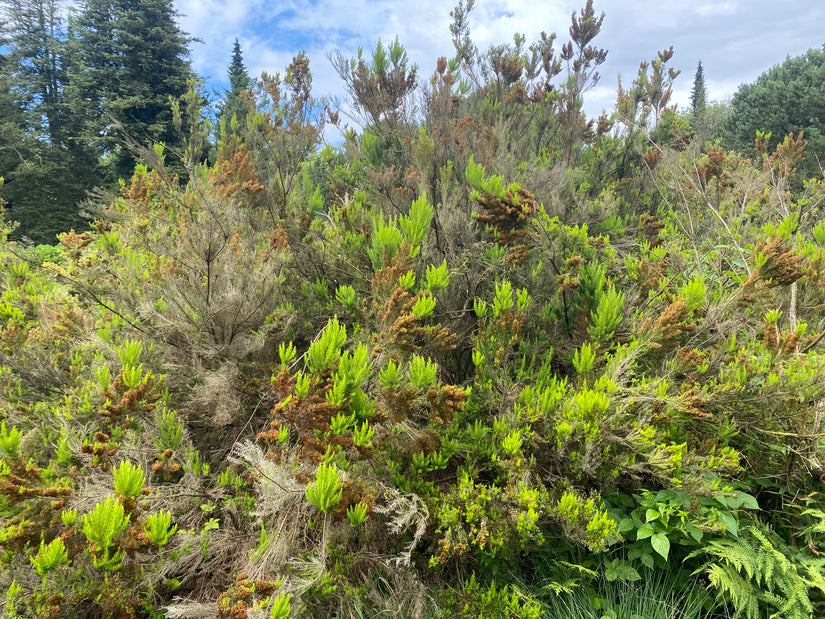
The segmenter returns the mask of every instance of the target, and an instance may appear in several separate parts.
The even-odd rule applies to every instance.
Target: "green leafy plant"
[[[368,506],[362,502],[359,502],[347,508],[347,517],[352,527],[357,527],[364,523],[368,518]]]
[[[583,343],[581,348],[575,351],[573,357],[573,365],[579,375],[588,375],[593,368],[595,363],[595,352],[589,343]]]
[[[747,526],[739,537],[728,536],[707,541],[700,550],[694,551],[689,557],[706,555],[710,558],[700,570],[706,574],[711,586],[715,588],[729,600],[738,613],[748,619],[758,619],[767,608],[770,616],[797,619],[813,616],[814,606],[810,596],[815,591],[825,594],[825,578],[822,559],[790,548],[779,541],[768,531],[756,526]]]
[[[368,421],[366,420],[353,431],[353,444],[357,447],[361,447],[368,448],[372,447],[372,440],[375,435],[375,428],[369,425]]]
[[[98,503],[91,512],[83,516],[83,532],[88,541],[92,543],[90,549],[94,566],[107,571],[116,571],[121,567],[124,557],[124,551],[118,547],[113,554],[109,551],[117,544],[116,538],[124,532],[129,523],[130,517],[126,515],[123,507],[112,494],[102,503]]]
[[[431,316],[436,306],[436,300],[429,293],[418,296],[411,310],[411,312],[416,318],[423,319]]]
[[[346,327],[340,324],[336,316],[330,319],[318,338],[312,343],[307,351],[306,356],[307,368],[312,373],[318,373],[329,368],[339,359],[342,348],[347,338]]]
[[[422,195],[413,201],[408,216],[402,216],[399,220],[399,224],[406,240],[413,246],[421,245],[425,238],[430,227],[433,215],[433,207],[429,203],[426,195]]]
[[[290,595],[286,594],[281,594],[277,596],[273,596],[270,602],[270,619],[289,619],[291,612]]]
[[[384,369],[379,372],[379,380],[382,386],[386,389],[395,389],[401,384],[401,376],[397,365],[393,360],[389,360]]]
[[[287,368],[292,365],[295,361],[297,354],[296,350],[292,342],[280,342],[278,349],[279,358],[281,366]]]
[[[336,299],[345,309],[351,310],[357,308],[356,297],[356,293],[353,287],[348,285],[342,285],[337,288],[335,293]]]
[[[315,481],[309,483],[306,489],[305,495],[308,501],[322,512],[326,513],[336,505],[341,500],[343,489],[340,479],[340,474],[338,468],[333,464],[322,462],[317,468]]]
[[[449,270],[445,259],[440,266],[436,267],[429,265],[426,270],[426,288],[430,291],[434,293],[447,287],[450,281]]]
[[[77,509],[64,509],[61,513],[61,522],[67,527],[73,526],[77,520],[78,512],[77,514]]]
[[[412,384],[420,388],[425,389],[435,385],[437,372],[437,367],[431,359],[426,359],[414,354],[410,357],[409,374],[409,379]]]
[[[58,537],[53,540],[47,545],[42,540],[38,552],[35,556],[30,558],[36,572],[41,576],[45,578],[48,573],[56,569],[60,566],[69,564],[68,554],[66,548],[62,539]]]
[[[140,496],[145,484],[145,477],[142,469],[140,465],[136,466],[127,461],[122,461],[120,466],[114,468],[113,472],[115,491],[119,496],[127,498],[134,498]]]
[[[158,512],[149,515],[146,519],[143,526],[144,534],[151,543],[161,547],[167,544],[171,536],[177,531],[177,525],[172,525],[172,517],[170,512]]]
[[[591,313],[591,324],[588,328],[588,334],[597,341],[603,342],[612,337],[615,330],[621,322],[624,302],[624,294],[612,285],[599,295],[599,300],[598,305],[595,311]]]
[[[7,458],[13,458],[17,456],[22,438],[22,434],[17,427],[13,427],[8,431],[5,421],[0,424],[0,449]]]
[[[398,280],[398,284],[402,289],[410,290],[415,285],[416,277],[414,272],[409,271],[399,276]]]

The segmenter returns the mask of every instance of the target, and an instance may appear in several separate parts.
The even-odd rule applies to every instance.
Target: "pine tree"
[[[86,227],[86,222],[80,217],[77,205],[96,183],[94,154],[89,152],[83,143],[73,139],[70,106],[66,94],[66,36],[61,16],[62,10],[58,0],[3,0],[2,5],[8,23],[7,42],[8,55],[4,58],[0,90],[3,110],[3,129],[0,133],[0,162],[5,167],[0,173],[7,179],[3,194],[10,203],[9,219],[21,222],[20,234],[42,243],[54,243],[57,232]]]
[[[4,177],[4,185],[0,190],[0,196],[9,203],[6,207],[10,210],[5,217],[6,221],[13,218],[11,211],[12,205],[12,196],[15,192],[14,171],[25,158],[24,148],[25,126],[22,107],[12,91],[13,82],[11,69],[13,64],[9,55],[0,54],[0,120],[0,177]],[[6,45],[8,41],[0,39],[0,47]]]
[[[163,142],[174,152],[180,144],[173,126],[169,99],[179,97],[187,91],[187,81],[192,75],[188,54],[188,39],[175,22],[176,14],[171,0],[88,0],[72,24],[71,33],[76,41],[76,69],[72,75],[72,84],[87,103],[87,118],[103,118],[103,123],[90,122],[87,126],[89,135],[110,158],[113,172],[117,178],[129,178],[134,167],[136,157],[123,145],[127,140],[138,143]]]
[[[704,73],[701,61],[699,61],[695,75],[690,98],[691,108],[694,118],[700,118],[705,114],[707,104],[704,77]]]
[[[243,62],[242,50],[237,37],[234,43],[231,63],[228,70],[228,76],[231,88],[226,92],[225,100],[219,114],[223,123],[225,118],[228,128],[234,117],[240,126],[244,126],[249,108],[248,102],[244,100],[243,95],[251,88],[252,81]]]

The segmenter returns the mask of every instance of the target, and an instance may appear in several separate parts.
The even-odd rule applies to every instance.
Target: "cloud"
[[[701,4],[695,7],[695,11],[698,15],[704,17],[716,15],[733,14],[737,12],[737,3],[728,1],[729,2],[716,2]]]
[[[307,50],[312,66],[315,96],[330,94],[343,97],[343,87],[326,55],[339,48],[345,56],[354,56],[360,46],[369,52],[379,38],[387,42],[397,37],[406,48],[411,61],[419,65],[422,76],[429,76],[439,56],[451,56],[450,11],[457,0],[445,3],[439,0],[299,0],[176,0],[182,29],[205,42],[193,45],[192,58],[195,69],[219,88],[224,88],[234,39],[239,37],[250,74],[281,72],[299,50]],[[825,3],[820,0],[747,0],[671,0],[665,5],[653,0],[595,0],[596,13],[606,12],[602,33],[592,43],[608,50],[608,60],[600,69],[602,82],[586,96],[586,109],[593,114],[613,108],[618,73],[628,85],[636,75],[640,61],[653,59],[657,52],[673,45],[676,53],[670,65],[683,70],[675,85],[674,100],[686,106],[696,65],[702,59],[711,100],[729,97],[741,83],[753,81],[759,74],[784,59],[825,43],[821,25],[825,20]],[[567,41],[571,14],[584,6],[584,0],[478,0],[470,16],[471,37],[482,52],[494,44],[511,43],[515,33],[525,33],[528,43],[537,39],[541,32],[557,33],[560,43]]]

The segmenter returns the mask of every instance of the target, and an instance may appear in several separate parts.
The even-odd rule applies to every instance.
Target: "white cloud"
[[[344,96],[342,84],[325,56],[338,48],[347,56],[354,56],[361,45],[368,52],[379,38],[388,42],[397,36],[424,78],[430,75],[438,57],[452,55],[449,12],[458,0],[281,0],[176,0],[182,29],[205,42],[191,46],[195,70],[223,87],[235,37],[241,40],[245,62],[251,74],[281,72],[300,49],[307,49],[314,77],[315,94]],[[607,63],[601,68],[602,82],[586,96],[586,107],[592,113],[611,108],[615,102],[616,76],[620,72],[628,85],[635,76],[640,61],[653,59],[658,51],[674,45],[676,53],[670,65],[683,70],[675,85],[674,101],[686,102],[697,60],[702,59],[711,98],[718,99],[733,93],[739,84],[750,81],[773,64],[825,42],[820,27],[825,21],[825,3],[820,0],[747,0],[671,0],[665,5],[653,0],[595,0],[595,11],[606,12],[603,31],[593,43],[609,50]],[[558,33],[559,44],[567,40],[571,13],[582,8],[585,0],[478,0],[470,18],[471,36],[480,50],[485,51],[490,45],[511,42],[514,33],[525,33],[528,42],[536,40],[541,31]]]
[[[700,4],[695,8],[695,12],[699,15],[703,17],[719,15],[730,15],[736,13],[738,7],[736,2],[728,1],[724,2],[715,2]]]

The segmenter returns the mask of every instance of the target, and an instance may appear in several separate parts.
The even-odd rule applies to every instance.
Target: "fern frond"
[[[767,616],[778,619],[810,619],[813,614],[813,605],[808,592],[813,588],[825,591],[824,561],[807,555],[788,546],[768,529],[757,526],[745,528],[739,538],[728,537],[712,540],[700,551],[694,552],[692,557],[702,553],[713,557],[702,569],[708,576],[710,584],[732,603],[738,615],[750,619]]]
[[[708,566],[706,570],[710,584],[730,600],[739,614],[744,615],[745,619],[759,619],[759,590],[749,580],[745,580],[737,571],[727,566],[713,564]]]

